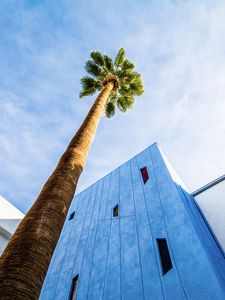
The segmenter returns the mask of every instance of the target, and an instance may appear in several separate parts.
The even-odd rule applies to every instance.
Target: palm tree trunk
[[[79,177],[84,167],[87,156],[93,140],[106,102],[114,86],[113,82],[109,82],[103,89],[97,98],[84,121],[59,161],[56,168],[43,187],[37,199],[20,224],[2,255],[0,259],[0,298],[13,300],[38,299],[45,276],[54,250],[67,214],[71,201],[73,198]]]

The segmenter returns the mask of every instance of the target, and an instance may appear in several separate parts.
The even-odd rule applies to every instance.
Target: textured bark
[[[114,86],[113,82],[109,82],[103,89],[97,98],[80,128],[71,141],[68,147],[60,159],[56,168],[43,187],[37,199],[20,224],[2,255],[0,259],[0,299],[8,299],[13,300],[38,299],[49,264],[63,225],[72,199],[74,195],[77,183],[80,175],[84,167],[85,161],[90,148],[106,102]]]

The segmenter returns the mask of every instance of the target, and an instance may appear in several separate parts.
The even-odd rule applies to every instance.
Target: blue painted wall
[[[172,179],[158,148],[157,143],[142,152],[75,197],[73,201],[59,241],[55,251],[45,280],[40,298],[42,300],[61,299],[65,300],[69,299],[72,280],[75,275],[79,274],[76,300],[86,300],[115,299],[132,300],[167,299],[174,300],[179,299],[214,300],[225,299],[225,259],[217,245],[195,205],[193,198],[176,183]],[[173,266],[169,272],[163,275],[156,238],[166,238]],[[144,185],[140,169],[146,166],[149,174],[149,179]],[[119,207],[119,217],[113,218],[113,209],[117,203]],[[75,217],[69,221],[69,216],[75,210]]]

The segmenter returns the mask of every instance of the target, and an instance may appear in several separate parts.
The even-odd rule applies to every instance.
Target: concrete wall
[[[72,280],[79,273],[76,300],[122,299],[126,300],[157,299],[205,299],[225,299],[225,288],[223,278],[225,270],[225,261],[221,259],[221,253],[201,217],[197,212],[192,214],[187,203],[191,202],[189,194],[173,181],[156,144],[152,146],[133,158],[75,197],[71,207],[46,277],[40,299],[44,300],[59,299],[69,299]],[[172,268],[167,274],[163,275],[159,251],[156,240],[158,238],[166,238],[172,263]],[[149,174],[149,179],[144,185],[140,169],[146,166]],[[119,204],[119,217],[114,218],[112,214],[115,204]],[[201,218],[201,224],[205,237],[198,228],[198,218]],[[74,218],[69,221],[69,216],[75,210]],[[216,263],[215,257],[220,259],[221,267]],[[214,257],[210,251],[214,250]]]

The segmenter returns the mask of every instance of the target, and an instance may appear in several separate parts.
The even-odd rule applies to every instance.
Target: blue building
[[[225,299],[225,257],[223,251],[210,231],[193,198],[187,191],[157,145],[154,144],[76,196],[72,203],[46,277],[40,298],[41,300],[62,299],[90,300],[111,299],[135,300],[164,299],[174,300],[179,299],[214,300]]]

